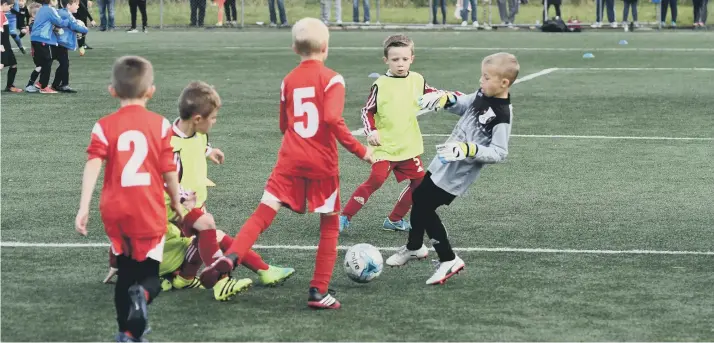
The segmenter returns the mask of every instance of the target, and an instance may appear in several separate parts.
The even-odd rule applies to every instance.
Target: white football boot
[[[429,255],[429,251],[424,244],[417,250],[408,250],[406,245],[399,248],[400,249],[386,260],[386,264],[393,267],[400,266],[404,265],[411,260],[415,260],[424,259]]]
[[[455,256],[455,259],[450,261],[440,262],[436,261],[437,265],[436,271],[426,282],[427,285],[443,284],[447,279],[463,270],[465,266],[464,261],[457,256]]]

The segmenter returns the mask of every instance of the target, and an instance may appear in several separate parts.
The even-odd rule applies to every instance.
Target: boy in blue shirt
[[[68,50],[76,50],[78,46],[77,33],[84,34],[89,32],[83,22],[79,21],[72,15],[78,11],[80,4],[80,0],[62,0],[67,2],[64,7],[58,11],[61,20],[68,20],[68,27],[57,34],[57,39],[58,45],[55,50],[54,58],[60,63],[55,72],[55,77],[52,83],[52,89],[59,92],[70,93],[76,93],[76,91],[69,87],[69,59]]]

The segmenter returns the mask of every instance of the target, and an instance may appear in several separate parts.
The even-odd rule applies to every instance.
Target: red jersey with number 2
[[[280,130],[284,135],[274,172],[279,174],[314,179],[322,179],[339,174],[338,165],[338,153],[336,144],[337,140],[350,152],[361,158],[366,155],[366,149],[351,133],[345,124],[342,114],[344,108],[345,84],[341,75],[325,66],[321,61],[308,60],[302,62],[285,77],[281,86],[280,117]]]
[[[171,135],[171,123],[161,115],[151,112],[139,105],[123,106],[116,112],[100,119],[93,128],[90,143],[87,149],[89,159],[99,158],[105,161],[105,172],[100,201],[100,210],[107,234],[111,237],[147,238],[164,236],[167,225],[167,216],[164,198],[164,186],[163,173],[177,170],[173,158],[173,150],[170,143]]]

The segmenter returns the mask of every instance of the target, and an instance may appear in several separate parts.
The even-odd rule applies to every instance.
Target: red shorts
[[[205,205],[200,208],[195,208],[188,212],[184,217],[181,228],[182,234],[186,237],[191,237],[197,234],[198,232],[194,227],[195,222],[204,215],[208,213],[206,210]]]
[[[322,179],[311,179],[280,174],[273,172],[269,178],[266,185],[263,199],[277,200],[293,211],[299,213],[305,213],[306,207],[308,212],[319,213],[328,213],[339,212],[341,207],[339,195],[339,176],[335,176]]]
[[[137,239],[124,236],[108,236],[111,243],[111,249],[114,255],[124,255],[129,257],[136,261],[141,262],[149,258],[159,262],[162,262],[163,250],[165,241],[165,237],[162,235],[161,237],[145,238]]]
[[[411,159],[396,162],[383,160],[377,161],[373,166],[373,168],[383,168],[383,165],[388,164],[389,170],[393,171],[397,182],[401,182],[405,180],[420,179],[425,176],[426,172],[419,155]]]

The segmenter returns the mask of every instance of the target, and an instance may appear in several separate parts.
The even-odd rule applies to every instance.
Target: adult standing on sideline
[[[280,22],[280,27],[287,27],[289,26],[287,21],[285,9],[284,0],[277,0],[277,5],[279,14]],[[275,9],[275,4],[276,0],[268,0],[270,20],[270,26],[273,27],[277,26],[277,17]]]
[[[335,22],[338,26],[342,24],[342,15],[341,0],[320,0],[321,14],[321,18],[324,23],[328,25],[330,21],[331,7],[331,2],[335,2]]]
[[[114,30],[115,26],[115,0],[96,0],[99,8],[100,24],[100,31]]]
[[[136,33],[138,32],[136,23],[137,19],[137,8],[141,12],[142,20],[142,30],[145,34],[147,31],[147,19],[146,4],[146,0],[129,0],[130,11],[131,19],[131,28],[126,32],[131,33]]]
[[[594,28],[599,28],[602,26],[603,8],[603,1],[607,10],[607,15],[609,23],[612,28],[617,28],[617,23],[615,17],[615,0],[596,0],[596,22],[591,26]],[[663,3],[669,0],[662,0]]]
[[[370,7],[369,0],[362,0],[364,13],[363,12],[364,18],[364,23],[369,25],[370,21]],[[355,23],[359,23],[359,4],[360,0],[353,0],[353,22]]]
[[[678,13],[677,8],[677,0],[661,0],[661,25],[663,28],[666,24],[667,10],[669,5],[671,9],[671,27],[674,28],[676,27],[676,22]]]

